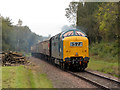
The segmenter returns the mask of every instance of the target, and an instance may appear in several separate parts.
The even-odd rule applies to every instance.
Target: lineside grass
[[[118,48],[118,43],[114,42],[110,43],[101,42],[103,43],[95,43],[90,46],[90,60],[88,66],[88,68],[87,69],[100,71],[105,73],[110,74],[114,76],[119,77],[119,73],[118,69],[119,65],[118,60],[118,51],[119,53]]]
[[[46,74],[39,72],[36,71],[31,69],[26,68],[23,66],[8,66],[6,67],[2,67],[2,88],[53,88],[53,86],[50,80],[49,81],[47,77]]]
[[[114,76],[119,77],[118,70],[118,63],[116,62],[117,63],[113,62],[115,63],[110,62],[106,62],[101,60],[97,60],[91,57],[89,64],[88,63],[88,68],[86,69],[94,70],[102,72],[113,75]]]

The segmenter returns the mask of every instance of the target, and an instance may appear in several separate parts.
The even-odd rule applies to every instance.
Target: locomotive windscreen
[[[71,36],[81,36],[86,37],[87,35],[82,31],[78,29],[72,29],[65,32],[62,32],[60,37],[63,38]]]

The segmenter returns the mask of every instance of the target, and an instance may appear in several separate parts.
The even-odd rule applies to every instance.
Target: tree
[[[98,5],[102,3],[99,3],[95,2],[97,3],[91,2],[86,2],[84,6],[83,7],[82,3],[79,3],[77,13],[77,27],[81,29],[85,32],[87,33],[85,34],[87,34],[91,44],[91,42],[94,42],[99,41],[100,43],[101,38],[98,31],[98,23],[97,23],[95,18],[94,17],[95,10],[96,12],[98,9]]]
[[[8,18],[6,18],[2,17],[2,50],[5,51],[7,50],[18,51],[30,52],[30,47],[35,44],[42,40],[42,36],[36,35],[35,33],[31,32],[31,31],[28,26],[23,26],[19,27],[21,26],[12,25],[11,20]]]
[[[119,34],[118,33],[117,21],[118,17],[118,10],[119,12],[117,3],[113,2],[115,3],[112,2],[108,2],[110,3],[101,3],[103,4],[99,5],[99,9],[96,13],[95,19],[96,18],[99,25],[99,31],[101,35],[104,39],[106,41],[110,40],[111,42],[111,38],[113,40],[117,37],[118,37]]]
[[[74,25],[72,26],[76,26],[77,13],[77,11],[78,3],[76,2],[70,2],[69,7],[69,8],[64,9],[66,10],[66,14],[64,15],[69,19],[69,23],[70,22]]]
[[[75,23],[75,21],[74,17],[77,17],[76,22],[76,24],[77,28],[82,29],[87,34],[91,44],[91,42],[101,42],[101,40],[107,41],[111,40],[112,41],[118,38],[119,37],[118,24],[119,22],[118,13],[119,15],[118,10],[119,12],[118,7],[118,3],[112,2],[106,2],[108,3],[102,2],[104,3],[100,2],[86,2],[84,6],[83,7],[82,3],[78,3],[77,8],[76,5],[74,2],[71,2],[69,6],[70,7],[65,10],[67,10],[66,15],[67,18],[69,18],[69,20],[74,20]],[[75,12],[74,10],[75,8]],[[78,16],[75,16],[76,15]]]

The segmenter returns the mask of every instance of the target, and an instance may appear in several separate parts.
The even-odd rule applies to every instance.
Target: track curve
[[[107,77],[96,74],[89,71],[80,72],[76,72],[66,71],[69,73],[73,75],[86,81],[98,87],[98,88],[110,90],[113,89],[120,88],[120,82],[116,80],[111,79]]]

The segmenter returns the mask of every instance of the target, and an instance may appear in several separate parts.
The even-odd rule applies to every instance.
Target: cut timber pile
[[[2,66],[10,66],[18,64],[25,64],[27,62],[26,57],[21,54],[16,52],[10,52],[12,51],[6,53],[2,53]]]

